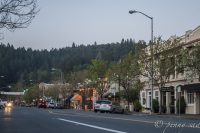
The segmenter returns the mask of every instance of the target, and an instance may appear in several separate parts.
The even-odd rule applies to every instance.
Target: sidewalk
[[[151,113],[153,114],[141,112],[132,112],[129,114],[133,115],[144,116],[150,116],[165,117],[171,117],[178,118],[189,119],[200,120],[200,114],[180,114],[182,115],[174,114],[165,114],[161,113],[163,114],[155,113]]]
[[[129,112],[125,111],[124,113],[125,115],[129,115],[144,116],[148,116],[146,117],[150,116],[148,117],[154,116],[159,117],[174,118],[191,119],[189,120],[200,120],[200,114],[192,115],[194,114],[181,114],[180,116],[177,114],[164,114],[154,113],[150,114],[150,112],[138,112],[132,111],[134,112]],[[79,111],[90,112],[94,110],[85,110],[79,109],[81,110],[74,109],[72,110]]]

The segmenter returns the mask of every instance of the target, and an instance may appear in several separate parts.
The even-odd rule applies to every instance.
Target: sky
[[[151,38],[151,23],[150,19],[141,14],[129,14],[129,10],[135,10],[140,11],[152,17],[153,17],[154,37],[159,37],[160,35],[163,39],[167,39],[173,35],[181,36],[188,30],[192,30],[200,25],[200,15],[199,11],[200,7],[200,0],[38,0],[38,7],[40,11],[27,29],[18,29],[13,32],[4,29],[0,31],[3,37],[0,41],[6,44],[8,43],[12,44],[15,48],[22,47],[42,50],[43,49],[62,48],[68,46],[72,46],[73,42],[78,45],[82,44],[86,45],[90,44],[94,44],[95,40],[99,44],[103,44],[121,42],[122,38],[126,39],[133,38],[136,42],[139,40],[144,40],[148,42]]]

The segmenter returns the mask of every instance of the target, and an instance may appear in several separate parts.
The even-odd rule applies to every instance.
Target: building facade
[[[164,112],[168,114],[172,113],[177,114],[179,113],[179,110],[176,105],[181,96],[184,97],[186,104],[186,108],[185,113],[188,114],[200,114],[200,81],[199,76],[191,78],[192,77],[188,77],[188,73],[191,73],[188,71],[178,72],[175,70],[173,74],[170,76],[169,80],[161,90],[159,90],[157,86],[153,86],[153,99],[157,99],[160,103],[162,100],[162,105],[165,110]],[[186,31],[186,33],[182,36],[178,38],[182,39],[180,40],[181,48],[185,49],[188,48],[195,46],[195,45],[200,43],[200,26],[199,26],[193,30]],[[152,85],[147,82],[145,82],[145,86],[144,87],[140,93],[140,100],[141,104],[144,108],[149,109],[151,108],[151,95],[152,97],[151,90],[151,86]],[[144,81],[149,81],[149,79],[147,78],[142,77],[141,80]],[[162,96],[161,98],[161,94],[162,92]]]

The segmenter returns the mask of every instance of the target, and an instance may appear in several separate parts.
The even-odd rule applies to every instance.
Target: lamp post
[[[53,71],[59,71],[60,73],[60,80],[63,85],[63,74],[62,70],[54,68],[50,69]]]
[[[151,60],[151,71],[150,69],[151,73],[150,71],[151,75],[150,73],[151,79],[151,114],[153,110],[153,105],[152,107],[153,103],[152,105],[153,101],[153,83],[154,85],[153,80],[153,75],[154,77],[153,70],[153,17],[150,16],[142,12],[134,10],[130,10],[129,12],[130,14],[137,13],[141,14],[145,16],[151,20],[151,41],[150,45],[151,57],[152,55]]]

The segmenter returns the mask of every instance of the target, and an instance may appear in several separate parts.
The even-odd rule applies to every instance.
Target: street
[[[39,109],[35,107],[15,107],[11,108],[0,109],[0,132],[3,133],[64,133],[123,133],[179,133],[177,132],[186,133],[190,132],[195,133],[200,133],[200,119],[186,119],[175,117],[165,117],[145,115],[135,114],[128,115],[122,114],[99,113],[95,113],[91,111],[69,110],[65,109],[61,110],[55,109]]]

